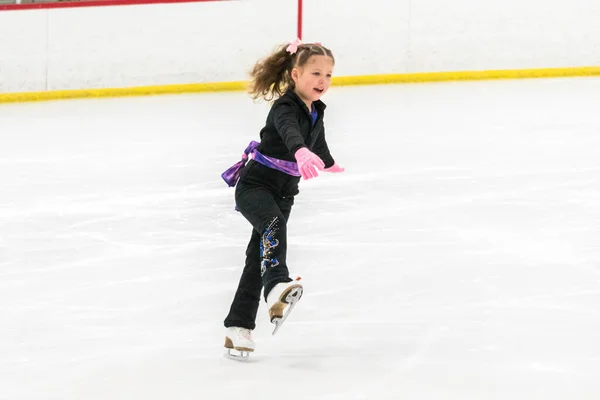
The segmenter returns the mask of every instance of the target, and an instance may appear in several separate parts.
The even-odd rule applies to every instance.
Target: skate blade
[[[289,287],[281,294],[279,300],[270,308],[269,313],[270,319],[272,323],[274,319],[283,317],[286,306],[299,300],[303,293],[303,288],[300,284],[296,284]]]
[[[248,361],[250,358],[250,351],[240,351],[233,349],[227,349],[227,351],[224,355],[224,357],[232,360],[239,361]]]
[[[291,289],[283,293],[279,303],[277,303],[282,305],[280,310],[282,313],[286,303],[288,306],[284,313],[277,315],[271,319],[271,322],[275,324],[275,327],[272,333],[274,336],[281,327],[297,303],[303,295],[303,287],[300,285],[296,286],[292,286]]]
[[[233,342],[229,337],[225,337],[225,343],[224,347],[228,350],[225,355],[228,358],[239,360],[243,360],[248,359],[250,354],[255,350],[247,347],[238,346],[238,347],[233,346]]]

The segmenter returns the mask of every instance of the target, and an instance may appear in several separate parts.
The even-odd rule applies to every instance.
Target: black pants
[[[286,261],[287,245],[287,223],[293,203],[293,197],[287,198],[279,197],[266,188],[247,184],[240,181],[236,187],[236,204],[238,209],[253,227],[251,238],[247,248],[245,265],[229,313],[224,321],[225,327],[238,326],[250,329],[255,329],[255,321],[260,303],[261,291],[264,286],[264,299],[277,283],[291,281]]]

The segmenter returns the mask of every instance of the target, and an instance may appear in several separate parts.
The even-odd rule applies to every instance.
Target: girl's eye
[[[313,75],[318,76],[321,74],[318,72],[314,72]]]

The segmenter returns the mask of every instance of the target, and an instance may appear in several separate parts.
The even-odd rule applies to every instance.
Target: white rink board
[[[211,2],[10,11],[0,11],[0,35],[11,40],[0,40],[0,93],[73,89],[130,87],[137,86],[246,80],[254,62],[268,53],[277,44],[292,40],[296,36],[297,0],[254,0]],[[551,3],[541,0],[496,0],[483,3],[477,0],[403,0],[399,1],[377,0],[349,5],[347,1],[335,0],[324,2],[304,0],[303,37],[308,41],[320,41],[332,48],[337,59],[336,76],[442,71],[600,66],[600,2],[593,0],[556,0]]]

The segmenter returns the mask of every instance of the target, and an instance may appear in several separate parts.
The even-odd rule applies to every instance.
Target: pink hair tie
[[[302,41],[298,38],[297,38],[292,42],[290,43],[286,49],[286,51],[287,51],[292,54],[296,53],[298,49],[298,46],[302,44]]]

